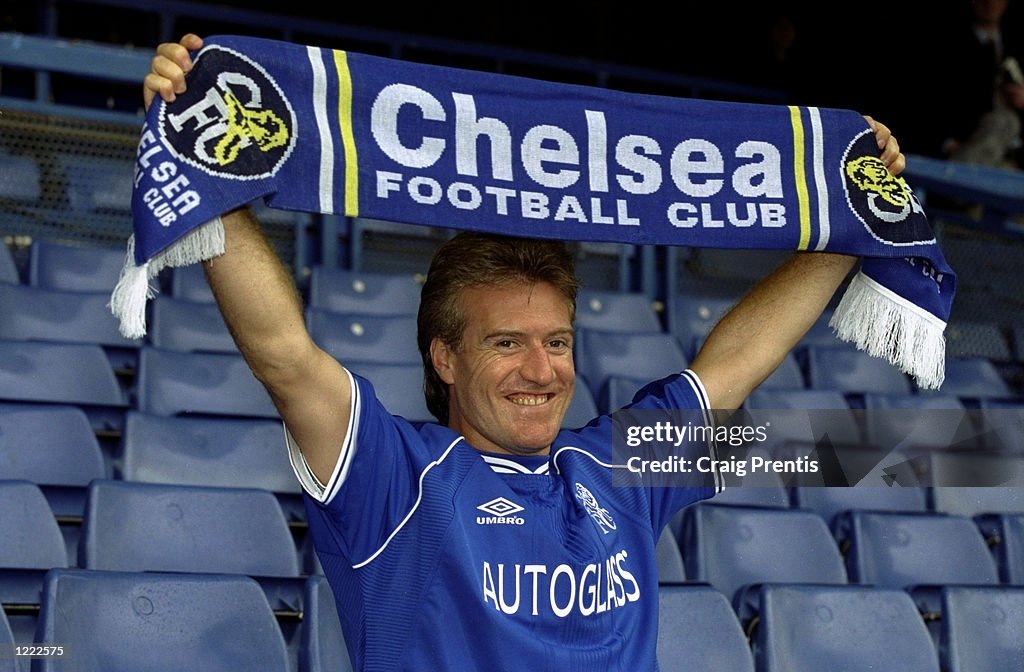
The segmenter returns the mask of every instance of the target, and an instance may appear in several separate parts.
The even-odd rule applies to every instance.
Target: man
[[[231,332],[257,378],[265,385],[284,420],[291,460],[306,492],[310,527],[321,563],[334,591],[353,665],[364,670],[654,670],[657,633],[657,570],[653,548],[670,516],[684,506],[715,494],[713,481],[685,488],[612,487],[611,418],[599,418],[575,433],[559,431],[573,392],[575,376],[572,354],[576,285],[571,258],[562,244],[469,233],[458,235],[438,251],[423,288],[417,337],[424,362],[428,406],[442,424],[413,425],[383,410],[369,382],[353,375],[310,340],[295,288],[251,216],[242,209],[224,216],[226,253],[206,265],[207,276]],[[649,385],[637,395],[633,408],[734,409],[773,371],[819,315],[856,260],[842,255],[799,253],[762,282],[719,323],[688,370]],[[160,45],[144,87],[147,106],[157,94],[170,101],[185,89],[190,51],[201,48],[200,38],[187,34],[179,44]],[[889,170],[900,172],[905,161],[888,129],[871,121]],[[709,456],[710,445],[687,446],[694,457]]]

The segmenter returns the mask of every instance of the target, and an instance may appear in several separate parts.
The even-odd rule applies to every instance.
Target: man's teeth
[[[518,395],[510,399],[514,404],[528,406],[536,406],[545,403],[548,399],[548,395]]]

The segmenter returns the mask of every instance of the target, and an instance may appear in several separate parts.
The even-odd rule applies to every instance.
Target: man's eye
[[[496,345],[500,348],[509,348],[513,346],[514,342],[510,339],[505,339],[498,341]]]

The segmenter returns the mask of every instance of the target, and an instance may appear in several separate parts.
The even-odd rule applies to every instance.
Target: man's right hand
[[[182,37],[179,43],[163,43],[158,46],[151,64],[151,69],[144,79],[143,92],[145,110],[148,110],[157,94],[166,102],[173,102],[178,94],[183,93],[186,89],[185,77],[192,69],[192,62],[190,52],[201,49],[204,41],[196,35],[190,33]]]

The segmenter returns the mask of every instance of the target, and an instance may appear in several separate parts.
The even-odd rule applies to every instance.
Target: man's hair
[[[460,349],[466,321],[461,300],[463,290],[470,287],[497,286],[519,283],[547,282],[566,298],[569,309],[570,324],[574,319],[578,281],[575,275],[573,256],[562,241],[529,239],[474,232],[462,232],[443,244],[434,256],[423,287],[417,321],[417,339],[424,366],[424,392],[428,409],[445,426],[449,422],[449,388],[435,370],[431,359],[430,348],[433,339],[438,338],[451,349]]]

